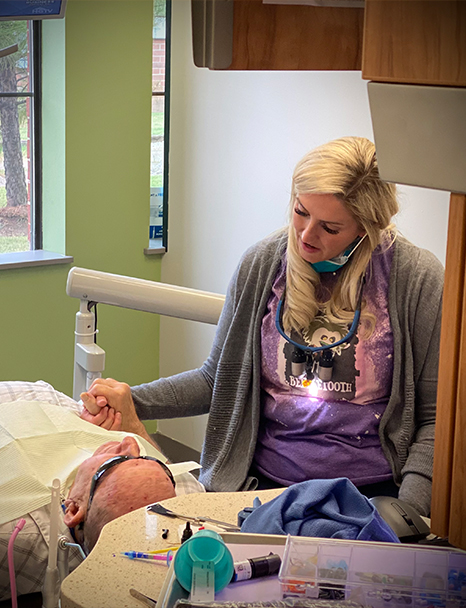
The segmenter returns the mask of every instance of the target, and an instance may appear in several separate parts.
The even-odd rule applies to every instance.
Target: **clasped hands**
[[[137,416],[129,385],[125,383],[119,382],[111,378],[97,378],[93,382],[89,389],[80,395],[84,407],[80,417],[85,420],[93,424],[101,427],[107,430],[117,431],[121,430],[136,433],[140,431],[142,423]]]

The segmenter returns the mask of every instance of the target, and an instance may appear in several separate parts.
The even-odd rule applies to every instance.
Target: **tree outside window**
[[[34,93],[31,63],[32,59],[32,23],[27,21],[0,21],[0,50],[7,49],[5,56],[0,57],[0,253],[26,251],[33,248],[31,236],[31,205],[33,194],[33,142],[32,138]]]

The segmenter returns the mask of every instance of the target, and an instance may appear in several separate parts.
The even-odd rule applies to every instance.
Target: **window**
[[[168,179],[169,105],[168,101],[170,56],[170,27],[171,5],[170,0],[154,0],[152,59],[152,110],[151,133],[150,220],[149,238],[150,242],[149,250],[158,248],[161,244],[167,250]]]
[[[0,54],[0,253],[29,251],[42,248],[41,207],[40,111],[40,22],[23,21],[0,21]]]

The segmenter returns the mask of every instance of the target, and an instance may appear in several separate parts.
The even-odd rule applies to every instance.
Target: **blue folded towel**
[[[348,478],[310,480],[292,485],[276,498],[262,505],[252,509],[250,513],[241,512],[240,518],[246,516],[241,526],[241,532],[319,537],[371,541],[399,542],[398,538],[367,498],[361,494]]]

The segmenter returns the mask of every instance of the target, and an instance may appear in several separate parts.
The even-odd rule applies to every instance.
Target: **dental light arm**
[[[218,294],[120,275],[74,267],[69,272],[66,289],[67,295],[81,299],[80,309],[76,316],[74,381],[73,390],[73,398],[79,400],[79,394],[87,389],[95,378],[101,376],[105,366],[105,352],[94,343],[95,327],[95,315],[89,308],[89,302],[96,302],[106,304],[190,320],[213,324],[217,324],[224,302],[224,296]]]

